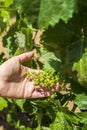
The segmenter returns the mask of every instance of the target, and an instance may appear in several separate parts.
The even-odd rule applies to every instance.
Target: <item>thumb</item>
[[[27,52],[22,54],[21,54],[17,56],[19,60],[21,63],[25,62],[29,60],[34,56],[34,52]]]

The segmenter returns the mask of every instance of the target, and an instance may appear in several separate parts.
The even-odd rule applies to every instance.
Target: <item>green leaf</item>
[[[15,41],[18,47],[20,48],[24,48],[25,46],[26,41],[25,36],[22,32],[16,32],[14,37],[16,38]]]
[[[19,32],[21,32],[21,28],[24,27],[26,27],[26,24],[22,21],[24,20],[18,20],[18,21],[11,25],[10,28],[6,34],[5,36],[4,34],[3,41],[4,48],[5,46],[8,50],[9,55],[12,56],[14,55],[18,47],[18,45],[15,40],[16,40],[15,35],[18,31],[18,34],[19,34]],[[18,39],[18,37],[17,38],[17,42],[22,42],[20,44],[21,47],[21,44],[24,44],[24,41],[21,40],[21,41]],[[25,40],[24,37],[23,38],[23,40]],[[25,34],[21,35],[24,36],[24,35]],[[19,35],[17,36],[21,36],[20,37],[22,36]],[[21,38],[21,39],[22,39],[22,38]]]
[[[83,54],[81,56],[80,60],[74,63],[72,70],[77,72],[78,74],[77,73],[77,78],[80,84],[86,87],[87,85],[87,48],[85,48],[85,50]]]
[[[26,28],[22,27],[21,30],[22,32],[25,36],[25,45],[27,50],[30,51],[31,51],[34,45],[33,38],[32,40],[33,36],[33,34],[32,36],[34,29],[31,27],[33,26],[29,26]]]
[[[8,7],[12,4],[13,4],[13,0],[5,0],[5,6]]]
[[[61,60],[56,57],[52,52],[49,52],[45,50],[42,50],[41,53],[42,58],[43,57],[45,61],[44,62],[43,69],[46,71],[52,71],[50,70],[55,71],[60,71],[60,66]]]
[[[76,11],[77,7],[77,0],[68,0],[70,1],[66,0],[53,0],[55,1],[51,0],[45,1],[46,0],[41,0],[41,4],[40,8],[39,19],[38,23],[40,28],[48,28],[49,25],[53,26],[57,23],[58,23],[60,19],[64,21],[65,22],[66,22],[72,17],[74,12]]]
[[[82,130],[86,130],[87,128],[87,112],[79,112],[81,113],[77,113],[80,118],[81,122],[83,125],[82,126]]]
[[[42,126],[42,129],[45,130],[50,130],[50,128]]]
[[[82,123],[87,124],[87,112],[79,112],[81,113],[77,113],[80,118]]]
[[[63,62],[62,67],[63,71],[68,74],[68,76],[72,77],[72,79],[79,83],[81,85],[85,87],[87,86],[87,77],[86,79],[87,75],[86,73],[87,71],[87,64],[86,66],[87,62],[86,58],[87,56],[86,57],[87,53],[86,50],[87,46],[87,42],[85,41],[79,40],[75,42],[65,48],[65,51],[63,47],[63,49],[61,49],[61,53],[60,56],[61,54],[62,64]],[[65,52],[62,52],[63,51]]]
[[[80,121],[79,115],[78,117],[77,114],[74,113],[65,108],[62,108],[62,109],[64,113],[64,115],[68,122],[72,123],[76,125],[79,125]]]
[[[0,17],[0,35],[6,28],[6,24],[3,20],[1,16]]]
[[[10,16],[9,12],[3,9],[2,8],[1,17],[3,18],[3,22],[7,22],[8,24],[10,17]]]
[[[67,24],[62,21],[62,20],[52,28],[51,26],[46,30],[45,30],[41,36],[42,44],[48,49],[55,52],[56,50],[57,52],[60,48],[63,49],[63,47],[65,51],[65,47],[68,45],[73,44],[71,43],[79,39],[81,34],[80,29],[81,31],[80,21],[78,15],[79,14],[75,14],[72,19],[69,20]],[[63,50],[62,51],[63,54]]]
[[[4,110],[3,109],[8,107],[8,103],[7,102],[4,98],[0,97],[0,111]]]
[[[25,51],[26,53],[26,49],[24,48],[17,48],[15,52],[15,55],[19,55],[24,53]]]
[[[75,130],[80,130],[80,127],[78,127],[80,123],[80,119],[79,116],[65,108],[60,109],[63,110],[58,112],[57,112],[55,120],[52,122],[50,126],[51,130],[74,130],[75,127]]]
[[[20,108],[22,110],[24,110],[23,106],[26,100],[24,99],[16,99],[15,102]]]
[[[37,27],[38,15],[39,17],[40,4],[41,0],[23,0],[25,1],[21,0],[14,0],[14,6],[16,9],[18,13],[18,16],[22,16],[24,20],[28,22],[29,25],[30,23],[35,27]]]
[[[53,123],[50,124],[50,129],[53,130],[73,130],[73,128],[71,124],[69,124],[65,118],[63,113],[61,112],[57,112],[55,120],[54,119]]]
[[[10,5],[14,4],[13,3],[13,0],[6,0],[1,3],[3,4],[0,4],[0,16],[2,17],[3,21],[3,22],[8,24],[10,19],[10,13],[9,8],[10,10]]]
[[[21,0],[17,1],[19,0],[14,0],[14,4],[16,9],[17,9],[19,15],[20,17],[20,15],[30,23],[31,23],[35,26],[33,27],[37,27],[38,24],[38,27],[42,29],[46,28],[47,29],[49,25],[54,26],[57,22],[58,24],[59,20],[64,20],[62,21],[66,22],[72,17],[74,12],[76,12],[77,8],[77,0],[68,0],[70,1],[66,0],[65,1],[63,0],[53,0],[55,1],[51,0],[47,1],[43,0],[24,0],[26,1]]]
[[[75,100],[74,100],[78,107],[82,110],[87,110],[87,95],[83,93],[79,94],[77,94]]]

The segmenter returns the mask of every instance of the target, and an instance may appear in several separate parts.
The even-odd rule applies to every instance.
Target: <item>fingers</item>
[[[50,96],[50,93],[48,92],[44,92],[46,93],[42,92],[44,93],[38,92],[34,92],[31,97],[32,98],[42,98]]]
[[[60,89],[60,84],[58,83],[57,82],[55,86],[52,90],[52,92],[59,91]]]
[[[50,96],[52,93],[49,89],[49,91],[39,87],[40,86],[36,87],[35,86],[35,91],[32,93],[31,98],[41,98]]]
[[[37,86],[35,87],[33,82],[29,82],[27,81],[24,93],[24,98],[39,98],[48,97],[52,95],[52,93],[53,93],[59,90],[60,86],[59,88],[59,82],[53,89],[49,88],[42,88],[39,86]]]
[[[18,56],[16,57],[18,57],[20,62],[22,63],[28,61],[29,60],[34,56],[34,52],[26,52],[28,53],[24,53]]]
[[[60,87],[59,83],[57,83],[55,87],[53,89],[49,88],[42,88],[39,86],[35,87],[35,91],[32,93],[31,98],[41,98],[51,96],[53,92],[59,91]]]

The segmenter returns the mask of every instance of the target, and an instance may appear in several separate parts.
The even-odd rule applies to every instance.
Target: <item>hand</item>
[[[35,87],[33,82],[28,81],[28,79],[26,77],[25,72],[27,71],[31,72],[32,71],[37,71],[33,69],[31,69],[22,65],[22,63],[29,60],[33,57],[34,53],[32,52],[28,52],[30,53],[25,53],[18,56],[16,56],[10,59],[3,63],[0,67],[0,96],[14,98],[38,98],[50,96],[53,92],[58,91],[59,87],[59,84],[57,83],[54,89],[46,89],[42,88],[39,86]]]

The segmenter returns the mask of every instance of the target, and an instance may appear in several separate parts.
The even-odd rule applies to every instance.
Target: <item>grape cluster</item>
[[[36,86],[40,85],[39,86],[47,88],[51,88],[55,87],[56,83],[59,82],[59,76],[52,71],[48,72],[44,72],[38,71],[40,72],[27,72],[27,79],[30,81],[34,81],[34,85]]]

